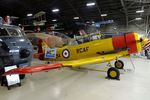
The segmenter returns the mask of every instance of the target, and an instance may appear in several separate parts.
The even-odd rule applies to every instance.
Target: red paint
[[[40,60],[44,60],[44,55],[46,54],[42,53],[36,53],[38,54],[34,54],[33,57],[34,58],[36,58]]]
[[[39,39],[38,44],[38,53],[43,53],[42,44],[42,39]]]
[[[117,36],[112,38],[113,44],[113,46],[115,50],[119,49],[124,48],[126,47],[125,38],[124,36]]]
[[[117,50],[125,48],[130,49],[128,50],[129,54],[136,53],[137,53],[138,50],[137,49],[136,43],[135,36],[133,32],[129,32],[131,33],[127,33],[123,36],[117,36],[112,38],[113,46],[115,50]]]
[[[135,37],[133,32],[131,33],[129,33],[125,34],[127,47],[128,48],[130,49],[128,50],[129,54],[136,53],[137,53],[138,50],[137,49]]]
[[[62,64],[57,63],[55,64],[46,64],[35,66],[29,67],[19,68],[13,69],[4,73],[3,76],[15,74],[27,74],[37,72],[48,71],[53,69],[57,69],[62,67]]]

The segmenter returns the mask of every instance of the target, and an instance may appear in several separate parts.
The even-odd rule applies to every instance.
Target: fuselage
[[[30,42],[27,37],[26,39],[24,32],[22,32],[22,31],[19,27],[11,25],[1,25],[0,28],[0,66],[1,64],[0,68],[2,68],[6,66],[14,65],[18,65],[16,66],[21,67],[30,66],[31,62],[32,56],[33,51],[31,42]]]
[[[124,55],[126,55],[134,53],[141,52],[141,44],[139,36],[137,33],[131,32],[132,33],[127,33],[121,36],[118,36],[110,38],[98,40],[95,40],[88,42],[80,44],[72,45],[68,45],[61,48],[54,48],[55,52],[51,53],[55,55],[53,58],[48,58],[44,55],[41,55],[40,59],[43,60],[55,60],[59,61],[72,60],[82,59],[84,58],[93,57],[95,56],[107,54],[122,51],[124,51]]]

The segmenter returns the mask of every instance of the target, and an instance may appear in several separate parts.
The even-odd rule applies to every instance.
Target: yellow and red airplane
[[[119,79],[120,73],[118,69],[122,69],[124,65],[124,63],[120,60],[118,60],[119,57],[126,56],[130,54],[131,54],[143,51],[142,50],[142,45],[147,43],[148,39],[146,38],[140,38],[138,34],[134,32],[129,32],[131,33],[127,33],[121,36],[117,36],[110,38],[98,40],[95,40],[87,42],[81,43],[82,44],[67,45],[60,48],[48,48],[48,47],[45,42],[41,41],[38,43],[40,43],[39,48],[39,53],[33,56],[41,60],[54,61],[61,61],[54,64],[46,64],[32,67],[20,68],[18,68],[7,72],[3,75],[18,74],[22,74],[31,73],[35,72],[46,71],[63,67],[80,67],[83,65],[99,63],[107,62],[110,64],[110,61],[115,60],[116,60],[115,64],[115,68],[110,65],[110,68],[107,71],[107,77],[113,79]]]

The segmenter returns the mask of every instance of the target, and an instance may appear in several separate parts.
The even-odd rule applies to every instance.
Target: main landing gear
[[[116,60],[114,64],[115,66],[115,68],[119,69],[123,69],[124,68],[124,64],[123,61],[119,60]]]
[[[113,67],[112,67],[108,69],[107,74],[107,78],[109,79],[113,79],[120,80],[120,73],[118,69]]]
[[[120,71],[117,69],[123,69],[124,68],[124,64],[123,61],[119,60],[116,60],[114,64],[116,66],[114,67],[113,68],[109,61],[108,66],[110,67],[107,72],[107,78],[111,79],[115,79],[119,80],[120,78]]]

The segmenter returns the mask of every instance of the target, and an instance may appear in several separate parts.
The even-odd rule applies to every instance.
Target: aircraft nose
[[[141,38],[140,39],[142,45],[149,43],[148,42],[148,38],[143,38],[145,37]]]

